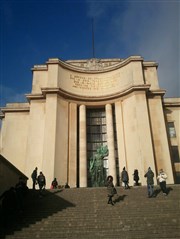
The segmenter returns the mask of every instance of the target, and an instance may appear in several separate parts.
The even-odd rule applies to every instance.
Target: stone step
[[[106,188],[87,188],[79,189],[57,190],[46,190],[43,197],[39,197],[39,191],[34,192],[30,191],[24,203],[24,210],[22,215],[19,215],[15,223],[5,230],[4,228],[0,234],[0,238],[5,238],[9,239],[14,238],[22,239],[37,238],[54,239],[52,238],[93,239],[108,239],[121,238],[125,239],[156,238],[176,239],[179,238],[180,232],[179,210],[180,196],[180,186],[172,185],[168,197],[164,197],[160,192],[155,198],[147,198],[147,194],[146,187],[131,188],[130,190],[125,190],[121,187],[117,188],[118,194],[114,199],[118,199],[115,206],[107,205],[107,199]]]
[[[38,238],[53,239],[57,238],[70,239],[68,238],[75,239],[85,239],[83,238],[90,239],[94,238],[97,239],[112,239],[116,238],[121,239],[122,238],[130,239],[128,238],[137,239],[141,239],[139,238],[148,239],[156,239],[160,238],[160,239],[164,238],[169,239],[179,239],[179,233],[174,232],[174,231],[167,233],[167,231],[156,231],[156,230],[147,232],[138,230],[136,232],[124,231],[116,231],[110,232],[99,230],[99,232],[95,231],[88,233],[85,231],[80,232],[76,233],[77,232],[71,233],[66,233],[68,232],[63,233],[49,232],[49,234],[39,233],[39,232],[35,234],[32,233],[28,235],[10,235],[5,238],[10,239],[27,239]],[[172,235],[173,232],[173,237]]]

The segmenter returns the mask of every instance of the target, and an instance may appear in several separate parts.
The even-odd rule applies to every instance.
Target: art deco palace
[[[180,98],[164,98],[165,90],[160,88],[158,82],[157,69],[158,63],[150,61],[146,61],[140,56],[132,56],[126,59],[103,59],[75,60],[63,61],[57,58],[50,59],[43,65],[35,65],[32,70],[33,76],[31,93],[26,95],[28,103],[13,103],[1,108],[2,112],[1,116],[2,120],[0,154],[29,178],[28,183],[30,187],[32,183],[30,177],[34,168],[38,166],[38,171],[42,171],[46,177],[47,183],[47,188],[50,187],[51,181],[56,177],[59,183],[63,185],[67,182],[72,187],[92,187],[91,176],[89,172],[90,159],[96,156],[97,151],[100,146],[107,146],[108,154],[102,159],[105,176],[113,175],[115,184],[121,185],[121,172],[124,166],[129,174],[129,184],[134,185],[133,176],[134,169],[138,169],[141,185],[146,185],[145,173],[150,166],[156,175],[162,167],[168,176],[167,183],[172,184],[177,183],[180,172],[180,130],[179,126],[180,112]]]

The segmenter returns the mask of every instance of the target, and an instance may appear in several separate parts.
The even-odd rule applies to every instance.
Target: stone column
[[[106,117],[107,135],[107,139],[109,154],[108,159],[109,175],[112,175],[114,179],[114,184],[118,183],[117,182],[116,164],[115,157],[115,153],[114,138],[113,121],[112,105],[111,104],[107,104],[106,107]]]
[[[32,186],[31,174],[33,170],[33,168],[38,167],[38,173],[44,169],[42,169],[43,159],[44,142],[45,126],[45,117],[46,117],[44,108],[46,107],[46,103],[41,101],[33,100],[31,100],[31,103],[29,115],[29,123],[27,124],[29,129],[28,130],[26,148],[26,156],[23,158],[26,159],[25,164],[25,174],[30,178],[27,182],[27,186],[31,188]],[[15,166],[21,170],[21,168],[17,165]],[[25,121],[26,123],[25,119],[23,119],[23,123]],[[25,131],[24,127],[23,129],[23,133]],[[24,142],[25,144],[25,140],[23,140]],[[23,156],[22,151],[21,154]]]
[[[41,169],[39,168],[38,167],[38,171],[42,171],[44,174],[46,178],[46,184],[47,186],[51,185],[52,180],[54,177],[55,157],[56,134],[57,124],[57,106],[58,96],[55,94],[47,94],[46,97],[46,104],[45,109],[46,113],[45,118],[45,122],[44,141],[43,156],[43,160]]]
[[[69,163],[68,182],[71,188],[73,187],[77,187],[77,104],[73,103],[70,103],[69,108]]]
[[[150,114],[150,118],[152,133],[152,137],[154,149],[156,165],[156,169],[158,173],[161,168],[167,173],[168,176],[167,180],[167,184],[174,184],[173,170],[172,167],[171,158],[169,148],[169,144],[167,135],[166,126],[163,109],[162,106],[162,100],[160,96],[155,96],[153,97],[148,99],[148,105]]]
[[[122,105],[121,101],[115,103],[115,111],[116,121],[117,139],[118,152],[119,170],[119,175],[121,175],[121,172],[123,168],[124,167],[128,168],[127,167],[126,157],[125,140],[124,130],[123,121],[123,116]]]
[[[86,109],[85,105],[81,105],[79,108],[79,186],[82,187],[87,187],[87,151],[86,134]]]
[[[57,114],[56,118],[57,122],[56,132],[55,147],[55,158],[54,173],[54,177],[56,177],[57,178],[59,183],[63,185],[67,182],[68,182],[68,162],[69,154],[68,156],[69,136],[69,128],[68,130],[69,122],[69,114],[68,110],[69,104],[68,102],[58,97]]]
[[[142,185],[146,185],[146,179],[144,175],[148,168],[150,166],[155,174],[154,179],[155,184],[156,182],[156,173],[154,159],[153,151],[152,142],[151,128],[148,116],[148,111],[146,99],[146,92],[141,91],[137,91],[130,94],[128,98],[124,99],[123,104],[123,116],[124,122],[123,120],[125,138],[126,156],[127,170],[129,174],[129,184],[130,186],[134,184],[134,181],[132,176],[134,169],[138,169],[139,173],[140,180],[139,181]]]

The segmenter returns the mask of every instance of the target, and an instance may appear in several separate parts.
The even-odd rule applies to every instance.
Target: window
[[[103,144],[107,141],[106,132],[106,122],[105,113],[105,109],[88,109],[87,112],[87,137],[88,151],[96,151],[99,146]]]
[[[170,138],[175,138],[176,137],[176,133],[175,129],[174,122],[168,122],[168,129]]]
[[[171,147],[172,151],[172,159],[174,163],[179,163],[180,162],[179,153],[178,146],[173,146]]]

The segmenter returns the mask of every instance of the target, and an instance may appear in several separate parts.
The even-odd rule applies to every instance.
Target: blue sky
[[[31,92],[32,82],[32,76],[31,69],[34,65],[43,64],[50,58],[59,58],[63,60],[76,59],[88,59],[93,57],[92,52],[92,18],[94,18],[95,50],[95,58],[126,58],[132,55],[140,55],[146,60],[152,60],[159,63],[158,71],[160,87],[167,90],[165,97],[180,97],[179,75],[180,77],[179,62],[180,50],[179,43],[180,21],[179,17],[180,9],[180,2],[173,0],[118,0],[111,0],[107,1],[95,0],[84,0],[82,1],[74,0],[0,0],[0,83],[0,107],[4,107],[6,103],[19,102],[25,101],[24,94]]]

